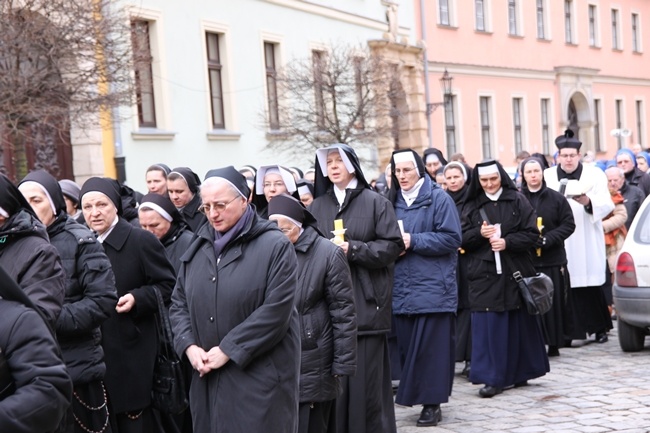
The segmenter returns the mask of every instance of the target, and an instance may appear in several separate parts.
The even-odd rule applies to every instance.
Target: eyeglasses
[[[277,189],[286,187],[285,186],[285,183],[282,181],[278,181],[274,182],[264,182],[263,185],[264,188],[269,188],[273,187]]]
[[[415,170],[415,168],[405,168],[403,169],[396,169],[394,170],[394,174],[398,176],[403,173],[404,175],[408,175],[409,174]]]
[[[580,155],[576,153],[577,154],[559,154],[559,157],[565,159],[573,159],[579,157]]]
[[[235,200],[240,197],[237,196],[227,202],[223,202],[207,203],[199,207],[199,211],[207,215],[208,215],[214,210],[220,213],[225,211],[230,203],[231,203]]]

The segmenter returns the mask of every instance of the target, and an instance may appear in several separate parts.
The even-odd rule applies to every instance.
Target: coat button
[[[214,322],[214,318],[211,316],[209,319],[210,322]]]
[[[216,277],[213,276],[211,280],[213,282],[217,281],[216,280]]]

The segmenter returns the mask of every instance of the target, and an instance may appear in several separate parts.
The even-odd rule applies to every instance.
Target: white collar
[[[488,194],[486,191],[485,194],[491,201],[497,201],[503,191],[503,187],[502,187],[494,194]]]
[[[110,234],[119,220],[119,216],[116,216],[113,222],[109,228],[103,233],[97,236],[97,240],[102,244],[105,240]]]
[[[341,205],[342,205],[346,195],[346,189],[355,189],[358,185],[358,180],[354,176],[351,181],[348,184],[345,189],[341,190],[335,185],[333,185],[333,187],[334,193],[340,206]]]
[[[415,201],[424,182],[424,178],[420,178],[414,185],[410,190],[401,190],[401,193],[408,207]]]

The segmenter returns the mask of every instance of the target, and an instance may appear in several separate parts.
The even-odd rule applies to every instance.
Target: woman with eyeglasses
[[[455,274],[457,251],[461,244],[461,232],[460,221],[454,202],[448,194],[430,178],[419,155],[411,149],[394,151],[391,160],[392,181],[389,196],[404,230],[402,235],[406,250],[395,263],[395,271],[392,303],[401,373],[396,403],[405,406],[422,405],[421,415],[417,421],[416,426],[436,426],[442,419],[441,403],[447,403],[452,390],[455,365],[455,317],[458,301],[458,292]]]
[[[336,412],[337,432],[364,433],[382,432],[386,433],[395,432],[396,428],[387,339],[387,335],[391,328],[391,294],[393,283],[394,262],[404,249],[404,245],[393,207],[389,201],[371,189],[363,174],[356,152],[346,144],[336,144],[316,151],[315,199],[309,208],[318,221],[319,230],[328,236],[341,225],[345,232],[336,242],[346,255],[351,271],[357,314],[358,332],[357,336],[358,354],[357,373],[353,376],[342,380],[342,393],[337,400]]]
[[[155,314],[159,310],[155,290],[159,290],[164,300],[168,303],[175,283],[174,268],[166,257],[164,248],[154,235],[125,221],[122,217],[122,203],[119,191],[112,179],[94,177],[87,180],[82,187],[80,195],[82,211],[89,228],[95,232],[109,259],[114,273],[118,299],[109,317],[102,325],[102,343],[105,354],[106,373],[105,380],[113,433],[153,433],[161,430],[154,425],[154,417],[151,405],[151,392],[155,359],[158,347],[158,337]]]
[[[291,195],[298,200],[300,200],[295,178],[292,172],[286,168],[278,165],[267,165],[259,167],[256,173],[254,182],[255,186],[254,193],[252,197],[252,203],[255,207],[258,214],[263,218],[268,219],[268,214],[267,206],[271,198],[280,194],[285,193]]]

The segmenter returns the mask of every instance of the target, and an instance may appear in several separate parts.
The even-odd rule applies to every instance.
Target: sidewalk
[[[650,340],[646,339],[646,348],[640,353],[623,353],[619,347],[616,329],[609,333],[609,343],[599,344],[589,341],[574,341],[573,347],[560,350],[561,356],[550,358],[551,372],[545,376],[529,382],[530,386],[506,391],[490,399],[482,399],[477,395],[481,385],[472,385],[463,377],[457,374],[449,403],[442,405],[442,422],[436,427],[415,427],[422,406],[412,408],[395,405],[398,433],[453,432],[472,433],[493,432],[531,433],[538,432],[590,433],[603,432],[650,433]],[[457,373],[462,370],[462,363],[457,363]]]

